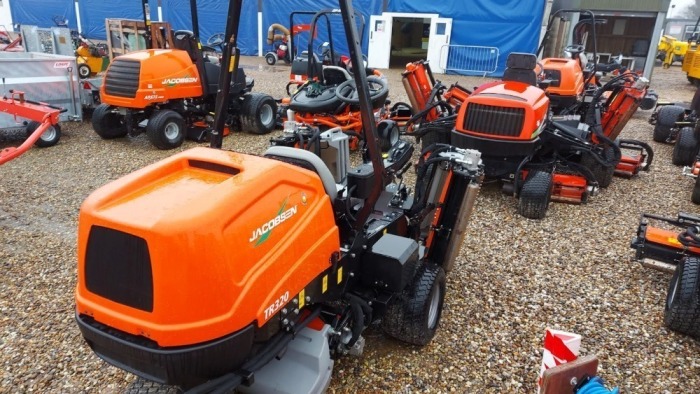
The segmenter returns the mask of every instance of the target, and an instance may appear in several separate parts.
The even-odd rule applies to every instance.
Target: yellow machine
[[[85,39],[80,36],[80,43],[75,51],[78,68],[78,73],[81,78],[86,78],[96,74],[107,69],[110,62],[107,45],[102,43],[98,44],[94,44]]]
[[[684,41],[678,40],[674,36],[664,35],[661,39],[657,48],[658,52],[657,58],[663,62],[663,67],[668,68],[676,61],[683,62],[684,58],[689,47],[689,43]]]

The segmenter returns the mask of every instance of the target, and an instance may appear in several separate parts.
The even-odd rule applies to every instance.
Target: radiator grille
[[[146,241],[142,238],[116,230],[98,226],[92,226],[88,240],[85,263],[85,284],[88,290],[93,293],[118,303],[149,312],[153,312],[153,285],[150,255]]]
[[[492,135],[516,137],[520,135],[524,124],[525,112],[524,108],[514,108],[493,106],[474,103],[470,103],[467,108],[467,115],[463,126],[468,131]]]
[[[113,60],[105,76],[104,82],[105,84],[105,92],[109,95],[130,98],[134,98],[138,89],[141,64],[141,62],[132,60],[118,59]]]

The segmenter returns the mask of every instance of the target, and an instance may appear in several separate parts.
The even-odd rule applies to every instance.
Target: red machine
[[[40,147],[47,147],[55,145],[59,141],[61,134],[61,130],[59,124],[59,115],[66,110],[43,103],[25,99],[24,92],[18,91],[10,91],[11,98],[3,97],[0,101],[0,112],[11,114],[17,119],[18,117],[31,120],[26,126],[27,138],[19,147],[11,147],[0,150],[0,164],[3,164],[19,156],[25,152],[33,145]]]

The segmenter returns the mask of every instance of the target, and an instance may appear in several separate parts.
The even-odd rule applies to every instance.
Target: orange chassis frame
[[[59,108],[53,107],[48,104],[25,99],[24,92],[20,91],[10,91],[11,95],[10,98],[4,97],[0,100],[0,112],[10,114],[14,116],[16,121],[18,117],[29,119],[35,121],[40,122],[40,126],[18,147],[10,147],[0,150],[0,165],[5,163],[21,155],[31,148],[32,146],[49,127],[58,123],[60,114],[63,110]]]

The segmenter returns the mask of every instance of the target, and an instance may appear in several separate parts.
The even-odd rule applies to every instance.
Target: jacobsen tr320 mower
[[[198,21],[195,0],[191,0],[193,31],[180,30],[173,33],[175,48],[138,51],[119,56],[110,65],[105,75],[100,94],[102,104],[97,107],[92,116],[92,125],[97,134],[105,140],[145,132],[152,144],[160,149],[172,149],[180,146],[186,137],[199,141],[204,140],[220,85],[221,68],[217,60],[204,55],[198,35]],[[258,134],[268,133],[274,129],[276,117],[276,103],[270,95],[251,92],[253,85],[252,79],[247,79],[242,69],[238,69],[229,92],[224,110],[227,116],[227,124],[231,127]]]
[[[348,157],[324,161],[309,151],[287,147],[271,147],[264,158],[204,147],[192,149],[140,170],[97,190],[82,204],[79,222],[79,251],[76,320],[85,339],[96,354],[112,364],[156,382],[196,388],[197,392],[224,391],[244,384],[259,392],[320,392],[329,382],[333,357],[362,351],[364,328],[380,320],[385,333],[411,344],[426,345],[438,329],[445,293],[445,275],[455,263],[483,176],[479,152],[438,145],[428,148],[417,165],[415,195],[399,180],[411,164],[412,144],[398,140],[383,158],[376,140],[376,131],[350,1],[340,0],[367,141],[367,161],[336,179],[327,165]],[[222,68],[222,89],[217,98],[217,109],[226,105],[228,81],[236,72],[235,47],[242,0],[230,1]],[[217,111],[210,145],[220,148],[226,113]]]

